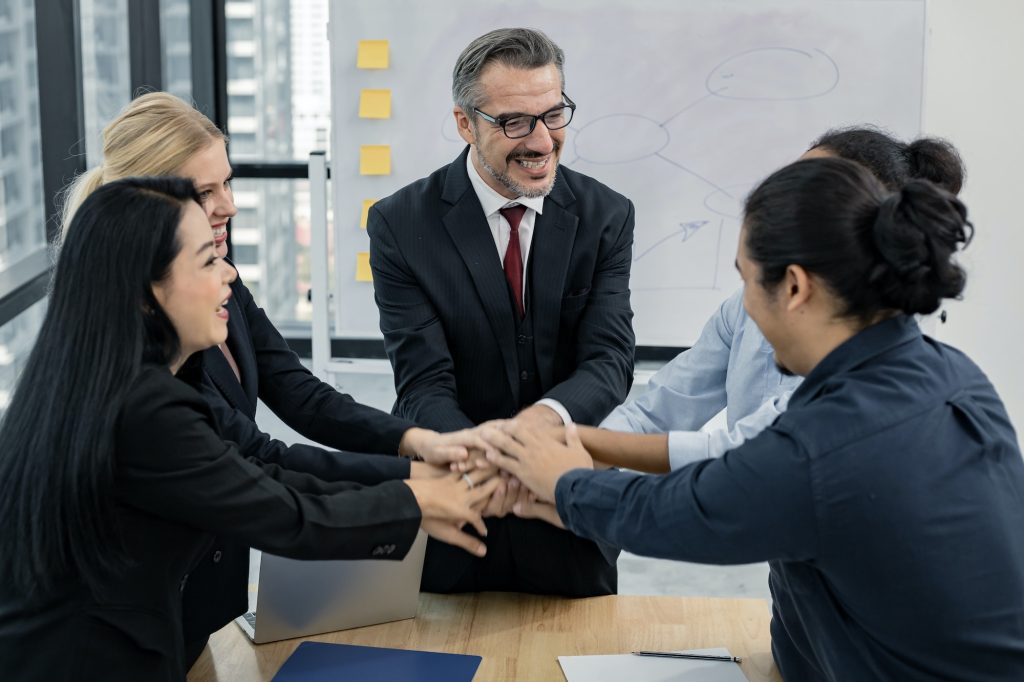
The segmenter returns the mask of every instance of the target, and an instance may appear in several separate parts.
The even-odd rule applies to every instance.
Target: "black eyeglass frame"
[[[504,135],[510,139],[519,139],[527,137],[533,133],[539,119],[550,130],[557,130],[567,127],[572,119],[577,105],[563,91],[561,94],[564,102],[558,106],[552,108],[539,115],[521,114],[516,114],[507,118],[492,116],[476,108],[472,110],[491,124],[501,128]],[[558,110],[567,108],[571,111],[564,125],[553,128],[547,124],[543,117]],[[528,131],[522,135],[512,136],[508,134],[506,126],[509,122],[522,118],[531,118]]]

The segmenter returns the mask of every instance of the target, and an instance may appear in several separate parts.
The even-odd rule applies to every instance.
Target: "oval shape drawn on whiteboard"
[[[669,132],[658,122],[638,114],[611,114],[591,121],[581,128],[574,136],[574,149],[580,159],[594,164],[610,164],[630,162],[653,156],[667,145],[670,140]]]
[[[712,94],[720,98],[746,100],[793,100],[808,99],[821,96],[833,90],[839,82],[839,69],[834,60],[822,50],[815,48],[808,50],[784,47],[769,47],[752,49],[730,57],[712,70],[706,80],[706,88]]]

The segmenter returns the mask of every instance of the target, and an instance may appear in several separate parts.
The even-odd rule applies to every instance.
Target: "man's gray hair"
[[[554,64],[558,70],[562,87],[564,91],[564,52],[541,31],[523,28],[505,28],[492,31],[472,41],[460,55],[454,67],[452,89],[454,103],[468,116],[473,117],[473,109],[482,105],[483,95],[479,80],[482,72],[490,63],[497,62],[509,67],[519,69],[535,69]]]

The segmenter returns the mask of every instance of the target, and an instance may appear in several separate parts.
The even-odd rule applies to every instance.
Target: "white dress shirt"
[[[467,155],[467,174],[483,209],[500,261],[504,263],[504,257],[509,243],[511,230],[510,225],[500,212],[502,208],[518,204],[527,208],[518,227],[521,254],[523,259],[524,285],[536,217],[543,212],[544,197],[521,197],[511,200],[501,195],[487,184],[478,172],[472,160],[475,149]],[[565,424],[571,423],[572,419],[566,408],[558,401],[545,397],[537,403],[548,407],[556,412]],[[523,286],[524,308],[528,308],[527,291],[528,287]]]

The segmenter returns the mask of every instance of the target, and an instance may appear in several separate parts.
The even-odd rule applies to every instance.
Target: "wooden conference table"
[[[576,600],[507,593],[485,593],[462,595],[421,594],[417,618],[316,636],[308,640],[480,655],[483,659],[473,682],[527,680],[531,682],[564,681],[557,655],[626,653],[637,649],[683,649],[725,647],[743,659],[741,669],[749,681],[781,680],[770,653],[769,608],[765,600],[650,596],[611,596]],[[188,675],[189,682],[270,680],[302,638],[254,646],[233,622],[212,636],[209,644]]]

